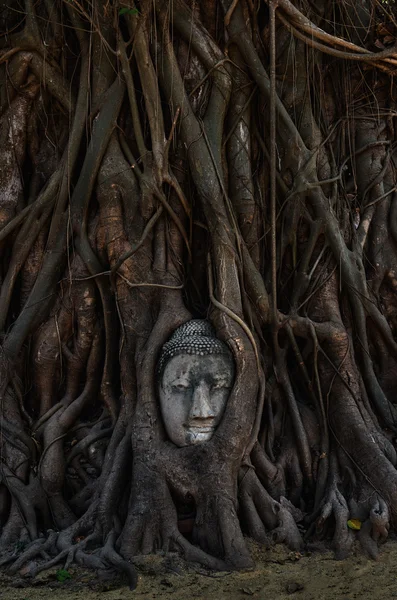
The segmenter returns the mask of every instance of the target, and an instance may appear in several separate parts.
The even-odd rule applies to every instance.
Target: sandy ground
[[[280,546],[267,550],[252,545],[252,551],[256,561],[256,567],[253,571],[212,574],[199,569],[188,572],[183,569],[181,561],[172,555],[152,557],[141,564],[137,589],[133,592],[121,581],[99,579],[95,573],[81,570],[70,570],[71,578],[63,583],[57,581],[55,570],[45,572],[32,582],[19,578],[9,579],[6,574],[0,575],[0,600],[117,600],[134,599],[185,600],[195,599],[222,600],[252,599],[263,600],[352,600],[358,598],[362,600],[390,600],[397,597],[397,540],[385,544],[377,561],[368,560],[358,548],[348,560],[336,561],[331,552],[315,552],[301,555],[291,552]]]

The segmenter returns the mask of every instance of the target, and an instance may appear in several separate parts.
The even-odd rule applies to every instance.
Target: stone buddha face
[[[170,440],[179,447],[200,443],[208,441],[221,421],[234,380],[234,363],[230,352],[225,344],[218,339],[209,323],[205,321],[193,320],[178,328],[164,348],[160,358],[161,366],[159,381],[159,397],[161,411],[166,432]]]

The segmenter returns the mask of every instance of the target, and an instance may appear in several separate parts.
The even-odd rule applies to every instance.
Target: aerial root
[[[266,529],[270,530],[273,542],[283,542],[292,550],[301,550],[303,541],[295,521],[302,519],[302,514],[283,497],[278,502],[271,497],[261,484],[253,469],[249,469],[241,478],[239,496],[242,509],[251,535],[259,542],[266,542],[267,538]]]
[[[115,548],[116,533],[113,529],[108,536],[105,545],[92,551],[86,551],[89,545],[101,544],[101,538],[99,533],[95,531],[83,539],[75,538],[77,542],[70,538],[68,544],[61,533],[50,531],[46,539],[42,538],[32,542],[26,550],[15,560],[15,554],[10,554],[3,560],[3,564],[14,561],[8,570],[9,574],[13,575],[22,570],[23,577],[33,578],[43,571],[47,570],[64,561],[64,569],[68,570],[73,563],[96,570],[104,570],[110,567],[127,575],[129,586],[131,590],[135,589],[137,582],[137,573],[134,565],[124,560],[117,552]],[[49,553],[56,553],[55,557],[49,559]],[[60,546],[64,548],[59,551]]]
[[[123,559],[117,552],[115,548],[116,536],[116,531],[112,530],[108,536],[105,545],[101,551],[101,557],[110,564],[112,564],[117,570],[125,573],[128,579],[130,590],[134,590],[137,585],[137,572],[133,564]]]
[[[354,540],[354,532],[346,525],[350,517],[350,512],[346,500],[343,495],[339,490],[335,481],[330,488],[326,499],[321,510],[321,514],[316,523],[317,530],[321,531],[326,520],[333,514],[335,519],[335,531],[332,544],[335,552],[336,559],[340,560],[346,558],[350,553]]]
[[[387,506],[383,499],[378,499],[372,507],[368,518],[363,523],[359,531],[357,536],[363,549],[371,558],[376,559],[379,551],[379,545],[385,542],[388,536],[390,524],[390,520],[389,511]]]
[[[136,506],[132,513],[133,517],[129,525],[127,539],[123,540],[121,545],[123,554],[132,563],[135,556],[148,554],[160,549],[165,552],[174,550],[179,551],[187,562],[198,563],[211,570],[229,570],[230,566],[223,560],[207,553],[198,546],[191,543],[179,532],[177,525],[177,516],[173,505],[163,506],[158,511],[152,504],[150,509],[143,514],[141,506]]]
[[[7,571],[11,574],[15,574],[23,566],[26,561],[34,559],[38,555],[49,550],[54,542],[54,536],[50,534],[50,535],[47,539],[41,538],[34,541],[29,545],[28,549],[23,552],[18,558],[15,551],[3,554],[0,563],[0,568],[11,562],[13,563]]]
[[[180,533],[175,531],[173,538],[175,545],[182,551],[184,559],[189,562],[194,562],[202,565],[211,570],[223,571],[230,570],[230,566],[220,559],[210,555],[205,552],[198,547],[193,545]]]
[[[240,507],[244,517],[248,535],[253,539],[269,548],[270,542],[268,536],[267,536],[265,527],[256,509],[252,496],[248,493],[242,493],[240,496]]]
[[[296,523],[301,521],[303,518],[303,513],[289,502],[285,497],[281,497],[279,503],[275,503],[274,509],[278,517],[279,523],[278,527],[272,531],[272,538],[275,543],[284,542],[292,550],[298,551],[302,549],[303,541],[300,533],[297,527]]]

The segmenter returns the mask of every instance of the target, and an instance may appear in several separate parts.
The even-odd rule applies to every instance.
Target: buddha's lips
[[[196,426],[192,425],[187,427],[188,430],[193,432],[196,433],[207,433],[213,431],[215,428],[215,426]]]

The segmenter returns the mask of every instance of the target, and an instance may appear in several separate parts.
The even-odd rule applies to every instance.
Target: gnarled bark
[[[34,574],[52,564],[73,562],[100,569],[110,566],[126,573],[132,588],[136,585],[135,556],[159,550],[178,550],[189,560],[217,569],[251,567],[245,535],[262,543],[285,542],[296,551],[312,536],[331,538],[338,557],[346,556],[356,536],[371,557],[397,522],[396,417],[394,389],[397,378],[396,303],[396,254],[395,68],[395,3],[361,2],[360,28],[351,27],[351,2],[322,3],[315,12],[305,0],[191,2],[184,0],[150,2],[36,3],[26,0],[24,20],[5,12],[8,32],[1,42],[0,140],[0,272],[1,378],[0,565]],[[235,358],[236,378],[222,421],[210,442],[177,448],[167,439],[159,410],[155,373],[160,349],[177,327],[193,317],[209,318]],[[362,525],[357,534],[349,526],[353,521]],[[190,527],[181,520],[188,511]]]

